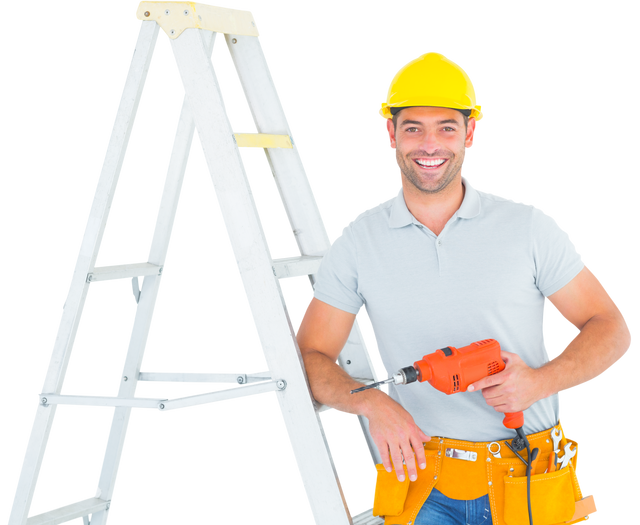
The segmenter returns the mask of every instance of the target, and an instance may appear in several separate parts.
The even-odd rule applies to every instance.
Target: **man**
[[[395,471],[399,483],[405,480],[405,470],[412,483],[426,466],[425,448],[433,435],[474,443],[504,440],[511,435],[502,425],[502,413],[525,411],[525,433],[547,432],[558,423],[558,392],[594,378],[622,356],[631,342],[624,319],[601,285],[581,261],[569,239],[550,218],[533,208],[476,191],[461,174],[466,148],[472,146],[477,122],[482,117],[470,79],[462,69],[441,55],[429,52],[403,67],[394,79],[382,111],[401,172],[402,189],[397,197],[359,216],[333,245],[323,260],[312,300],[297,336],[315,399],[340,410],[365,416],[387,472]],[[438,348],[466,345],[490,337],[500,342],[506,370],[476,382],[466,392],[447,396],[422,383],[390,388],[390,396],[374,388],[352,396],[350,391],[361,386],[335,363],[347,339],[359,307],[367,306],[385,367],[390,375]],[[479,510],[488,510],[486,480],[466,493],[479,498],[462,497],[455,489],[441,495],[438,481],[414,523],[466,523],[465,518],[442,518],[441,509],[459,507],[460,500],[472,499]],[[545,296],[581,332],[557,358],[549,362],[542,338],[542,315]]]

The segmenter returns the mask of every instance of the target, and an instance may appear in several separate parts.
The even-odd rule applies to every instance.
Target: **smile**
[[[443,158],[435,158],[433,159],[414,159],[414,162],[418,164],[421,168],[430,169],[438,168],[443,164],[449,159]]]

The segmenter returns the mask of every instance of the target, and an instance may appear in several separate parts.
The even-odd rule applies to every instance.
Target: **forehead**
[[[430,123],[436,123],[444,121],[454,121],[461,125],[465,124],[463,116],[459,111],[449,108],[416,106],[402,109],[397,115],[397,123],[401,125],[406,121]]]

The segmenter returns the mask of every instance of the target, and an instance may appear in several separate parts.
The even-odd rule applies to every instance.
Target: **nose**
[[[440,148],[440,144],[438,140],[437,133],[433,131],[428,130],[424,132],[422,143],[422,148],[429,154],[434,153]]]

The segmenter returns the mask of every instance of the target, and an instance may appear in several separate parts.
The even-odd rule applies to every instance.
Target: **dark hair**
[[[395,129],[397,125],[397,114],[406,107],[390,107],[389,109],[392,116],[392,121]],[[464,123],[466,131],[468,125],[468,121],[471,114],[471,110],[465,110],[453,108],[449,108],[460,112],[463,116]],[[407,107],[412,107],[411,105]]]

